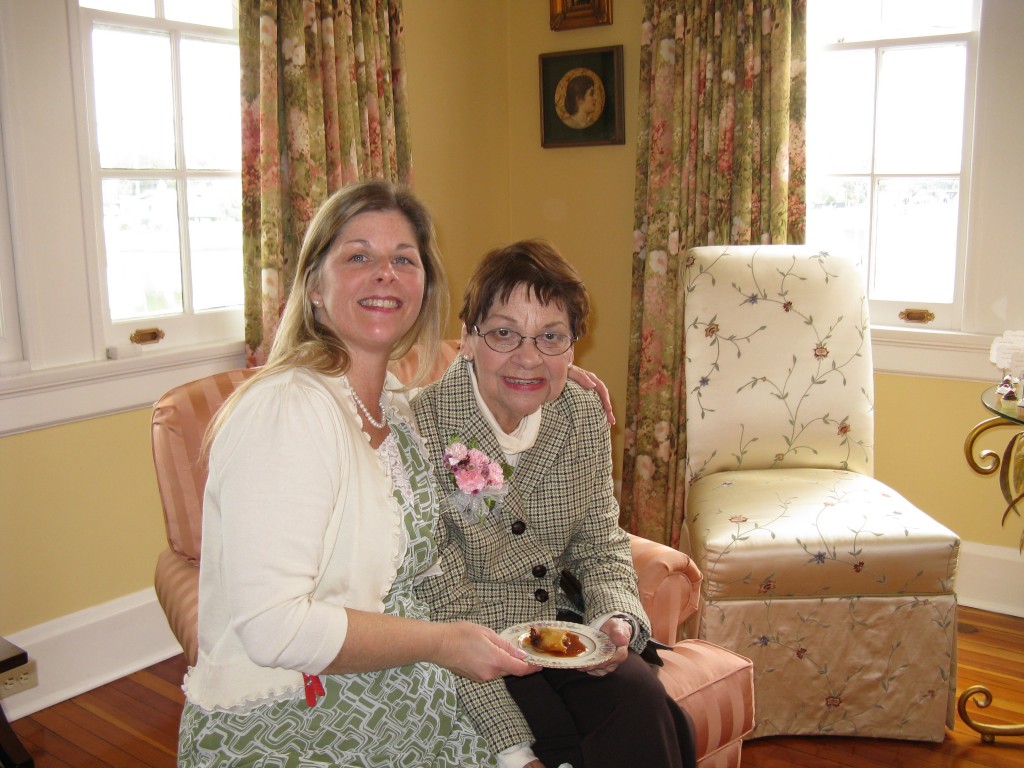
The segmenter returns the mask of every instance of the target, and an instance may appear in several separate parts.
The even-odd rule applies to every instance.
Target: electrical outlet
[[[36,661],[31,660],[24,664],[0,674],[0,699],[4,698],[38,686],[38,679]]]

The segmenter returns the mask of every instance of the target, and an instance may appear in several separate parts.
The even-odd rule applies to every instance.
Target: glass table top
[[[981,397],[983,405],[991,412],[1007,420],[1024,426],[1024,408],[1020,407],[1017,403],[1005,403],[996,393],[997,386],[994,385],[984,390]]]

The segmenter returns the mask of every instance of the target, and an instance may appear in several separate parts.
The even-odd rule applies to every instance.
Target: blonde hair
[[[209,427],[203,445],[207,448],[243,393],[255,382],[276,372],[301,367],[332,376],[342,376],[350,367],[351,357],[343,340],[315,318],[310,293],[317,289],[324,262],[342,229],[355,217],[363,213],[396,211],[404,215],[413,230],[425,273],[423,302],[415,322],[398,342],[390,355],[393,360],[402,357],[420,340],[422,348],[416,380],[421,379],[438,355],[440,335],[449,305],[448,287],[431,216],[427,208],[407,187],[380,180],[370,180],[344,187],[329,197],[318,210],[308,227],[300,250],[294,280],[265,366],[230,395]]]

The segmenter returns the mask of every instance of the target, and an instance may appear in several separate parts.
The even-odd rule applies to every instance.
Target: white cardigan
[[[244,394],[214,440],[204,501],[199,604],[199,651],[197,663],[186,675],[184,690],[191,701],[205,710],[247,711],[260,704],[295,697],[302,689],[302,673],[319,674],[337,655],[345,641],[348,625],[345,607],[379,613],[405,553],[402,519],[389,475],[361,429],[347,377],[334,378],[296,368],[260,380]],[[389,374],[386,385],[388,410],[411,423],[408,400],[397,379]]]

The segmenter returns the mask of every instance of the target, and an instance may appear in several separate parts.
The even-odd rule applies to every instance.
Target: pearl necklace
[[[382,416],[379,421],[374,419],[363,402],[353,388],[351,391],[351,395],[358,408],[362,413],[368,423],[375,428],[379,430],[384,428],[386,421],[384,410],[383,394],[381,395],[380,404]]]

